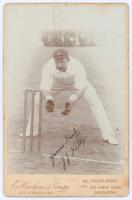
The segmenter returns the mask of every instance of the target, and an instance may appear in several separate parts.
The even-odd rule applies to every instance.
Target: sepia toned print
[[[128,40],[128,7],[124,4],[7,4],[4,8],[4,114],[4,190],[6,195],[11,196],[126,196],[128,193]]]

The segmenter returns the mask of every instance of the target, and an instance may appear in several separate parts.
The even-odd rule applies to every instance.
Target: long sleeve
[[[43,70],[42,69],[41,81],[39,86],[40,90],[46,91],[50,91],[52,87],[53,81],[53,74],[52,76],[53,72],[53,69],[52,71],[53,65],[53,63],[51,59],[50,61],[45,64]]]
[[[80,62],[77,62],[75,76],[75,88],[78,89],[83,90],[87,85],[87,79],[86,74],[84,68]]]

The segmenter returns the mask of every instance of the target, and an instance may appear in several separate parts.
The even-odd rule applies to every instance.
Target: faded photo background
[[[8,132],[6,133],[8,153],[8,168],[11,173],[27,173],[38,174],[42,173],[51,174],[57,173],[64,174],[122,174],[124,171],[124,139],[126,132],[126,109],[126,61],[127,57],[126,50],[126,26],[125,19],[126,11],[124,7],[120,6],[99,6],[91,5],[87,6],[53,5],[45,5],[41,4],[27,5],[8,5],[6,8],[6,20],[5,24],[6,36],[5,48],[6,53],[5,57],[6,61],[6,89],[8,97],[6,107],[8,111]],[[78,160],[72,160],[65,172],[58,159],[53,169],[50,159],[42,155],[31,154],[28,152],[22,154],[22,140],[19,136],[23,129],[23,113],[24,91],[29,88],[38,89],[42,69],[44,65],[52,56],[53,51],[60,46],[67,49],[70,55],[78,59],[84,66],[88,79],[94,86],[105,108],[112,126],[119,140],[119,145],[113,145],[103,142],[101,136],[101,132],[89,107],[84,98],[77,102],[69,116],[63,116],[60,114],[63,109],[68,93],[63,93],[58,96],[56,100],[55,113],[48,113],[44,110],[43,125],[43,141],[42,154],[51,154],[63,142],[65,134],[71,134],[71,129],[74,125],[78,127],[82,134],[86,135],[87,141],[85,147],[80,147],[75,156]],[[88,161],[88,158],[95,161]],[[80,158],[86,159],[84,162]]]

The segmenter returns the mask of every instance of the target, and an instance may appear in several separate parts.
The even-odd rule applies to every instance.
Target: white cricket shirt
[[[42,90],[51,91],[55,85],[58,89],[60,85],[60,87],[67,86],[67,87],[73,85],[75,89],[80,89],[78,90],[84,89],[87,85],[88,82],[86,77],[86,73],[82,64],[76,59],[72,57],[70,57],[70,59],[67,65],[67,70],[64,72],[60,71],[57,69],[56,68],[55,62],[53,58],[48,61],[44,66],[43,70],[42,71],[41,82],[39,87],[41,91]]]

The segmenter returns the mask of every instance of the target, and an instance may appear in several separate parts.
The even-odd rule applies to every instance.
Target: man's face
[[[66,71],[67,67],[68,59],[67,58],[64,58],[60,59],[55,59],[56,68],[60,71]]]

